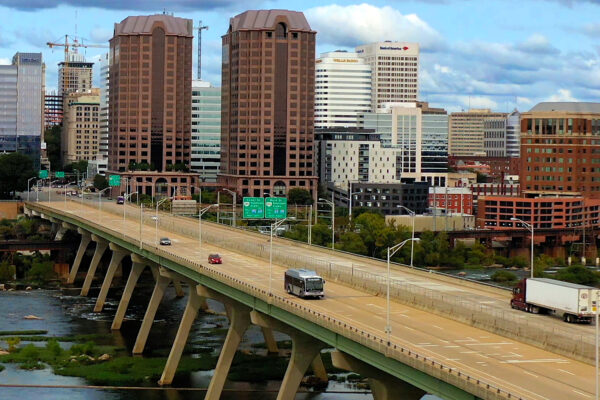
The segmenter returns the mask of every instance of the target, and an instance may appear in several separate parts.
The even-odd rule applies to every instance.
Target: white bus
[[[314,271],[305,269],[290,269],[285,272],[284,288],[288,293],[296,295],[303,298],[306,297],[316,297],[320,298],[324,297],[324,285],[325,281]]]

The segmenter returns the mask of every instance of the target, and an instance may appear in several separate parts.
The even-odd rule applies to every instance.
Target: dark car
[[[209,264],[222,264],[222,259],[220,255],[218,254],[211,254],[208,256],[208,260]]]
[[[118,196],[117,200],[117,204],[124,204],[125,199],[124,196]]]
[[[165,237],[166,238],[161,238],[159,242],[161,246],[162,245],[171,245],[171,241],[170,239]]]

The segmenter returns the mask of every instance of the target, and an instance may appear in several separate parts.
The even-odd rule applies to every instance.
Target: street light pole
[[[387,339],[388,347],[391,343],[391,332],[390,309],[390,282],[391,278],[390,267],[390,258],[398,251],[409,241],[413,242],[421,240],[418,238],[414,238],[412,239],[407,239],[396,245],[392,247],[388,247],[387,252],[387,290],[386,301],[387,305],[386,320],[386,324],[385,331],[387,335]]]
[[[202,245],[202,229],[201,218],[203,214],[213,207],[219,207],[219,205],[217,204],[213,204],[208,206],[203,209],[199,210],[198,220],[199,222],[199,246],[201,249]]]
[[[34,177],[29,178],[27,182],[27,186],[28,190],[27,195],[27,200],[29,203],[30,190],[30,186],[29,184],[32,179],[36,179],[37,177],[34,176]]]
[[[155,244],[158,244],[158,211],[159,205],[168,200],[172,198],[171,197],[167,197],[163,199],[162,198],[159,202],[158,200],[156,205],[155,220]]]
[[[308,221],[308,245],[311,245],[312,239],[312,218],[313,210],[313,206],[312,204],[308,207],[310,207],[310,211]]]
[[[332,208],[332,214],[331,218],[332,224],[332,247],[333,251],[335,249],[334,245],[335,241],[335,204],[333,200],[334,200],[334,195],[332,192],[332,201],[326,200],[327,199],[319,198],[318,200],[323,202],[331,206]]]
[[[229,193],[233,196],[233,208],[232,206],[233,212],[232,221],[232,225],[235,229],[236,225],[236,209],[237,197],[237,193],[228,189],[224,188],[223,189],[223,190]]]
[[[59,180],[50,181],[50,178],[49,180],[49,185],[48,198],[48,202],[52,201],[51,200],[51,190],[52,184],[59,181]]]
[[[287,218],[284,218],[278,221],[277,221],[270,226],[270,242],[269,263],[269,296],[272,296],[272,252],[273,234],[273,230],[278,228],[283,222],[287,220]]]
[[[101,212],[102,197],[102,193],[107,190],[111,189],[110,185],[109,187],[106,188],[100,191],[99,190],[98,196],[99,194],[99,212]]]
[[[518,218],[513,217],[512,216],[511,221],[516,221],[521,222],[523,226],[531,232],[531,249],[530,259],[531,279],[535,278],[534,277],[534,228],[533,223],[530,224]]]
[[[412,230],[411,241],[412,239],[411,248],[411,256],[410,267],[413,268],[414,266],[413,262],[414,254],[414,246],[415,222],[416,212],[404,206],[400,205],[399,207],[404,209],[411,215],[412,225]]]

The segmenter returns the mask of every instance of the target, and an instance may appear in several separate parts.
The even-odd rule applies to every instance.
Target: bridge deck
[[[443,364],[490,383],[524,399],[546,400],[551,399],[586,399],[594,397],[594,367],[544,350],[392,301],[391,307],[392,343],[405,347]],[[386,324],[386,298],[376,296],[330,281],[326,285],[326,298],[318,301],[303,300],[286,294],[283,287],[284,266],[273,265],[273,281],[272,289],[275,294],[320,314],[330,316],[352,327],[379,337],[385,337],[384,328]],[[197,238],[159,230],[158,237],[169,236],[173,246],[162,246],[161,250],[204,265],[208,253],[219,252],[223,258],[223,264],[217,267],[220,272],[262,290],[269,289],[269,262],[242,254],[231,248],[220,248],[205,242],[200,250]],[[430,279],[410,271],[394,271],[394,277],[431,290],[461,295],[488,304],[506,305],[508,293],[488,288],[467,287],[444,280]],[[139,219],[124,219],[118,215],[77,203],[54,202],[49,204],[59,213],[86,219],[139,241],[140,229]],[[357,258],[294,245],[279,239],[273,247],[339,263],[358,263]],[[268,237],[204,223],[202,230],[245,241],[268,244]],[[155,227],[146,223],[141,230],[144,244],[152,245],[155,241]],[[359,268],[382,272],[382,263],[361,259]],[[198,226],[196,221],[160,215],[166,221],[171,218],[175,224],[188,224],[191,229]],[[529,314],[521,313],[522,318],[531,318]]]

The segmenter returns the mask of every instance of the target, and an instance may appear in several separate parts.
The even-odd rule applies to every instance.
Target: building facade
[[[41,138],[44,126],[44,66],[41,53],[16,53],[12,60],[12,65],[0,65],[0,152],[19,152],[30,156],[34,164],[34,168],[39,169],[40,164]]]
[[[316,32],[311,29],[303,13],[285,10],[248,11],[231,18],[229,31],[222,38],[223,51],[222,72],[221,170],[218,180],[220,184],[244,196],[284,195],[292,188],[301,188],[309,191],[315,200],[317,195],[317,178],[314,174],[313,162],[315,65],[315,40]]]
[[[430,108],[426,102],[394,104],[380,110],[376,113],[370,113],[359,116],[359,126],[366,129],[373,129],[380,134],[383,146],[397,149],[396,172],[397,179],[410,179],[418,181],[427,181],[434,186],[446,186],[448,167],[448,116],[445,110],[437,108]]]
[[[428,198],[429,184],[426,182],[404,183],[396,183],[388,184],[367,182],[369,183],[356,183],[352,185],[353,195],[353,207],[360,207],[375,208],[381,211],[385,215],[401,215],[408,214],[407,210],[401,207],[406,207],[417,214],[424,214],[428,208]]]
[[[152,177],[140,172],[140,177],[133,173],[127,176],[135,178],[137,190],[146,194],[161,195],[188,194],[195,176],[185,173],[190,166],[191,153],[192,47],[192,20],[175,17],[163,14],[144,16],[131,16],[115,24],[114,35],[110,41],[109,69],[110,83],[108,111],[109,133],[109,171],[116,173],[145,170],[155,171]],[[181,172],[182,177],[171,177],[161,180],[160,174],[176,170]]]
[[[444,210],[446,214],[456,213],[473,215],[474,208],[473,205],[473,195],[471,191],[468,187],[430,187],[428,199],[430,210]],[[437,215],[437,211],[433,213]]]
[[[370,112],[371,108],[371,66],[365,63],[364,58],[358,57],[357,53],[342,51],[335,51],[322,54],[316,61],[315,96],[315,129],[342,127],[356,127],[358,114]]]
[[[520,119],[521,113],[515,109],[514,111],[507,116],[506,123],[506,156],[514,158],[520,158],[520,136],[521,130]]]
[[[504,117],[500,119],[487,119],[483,121],[484,137],[484,151],[486,157],[506,157],[507,141],[506,125],[507,121]]]
[[[521,157],[520,182],[523,190],[536,191],[577,192],[587,198],[600,198],[600,103],[564,102],[547,102],[538,104],[528,112],[521,114]]]
[[[367,64],[371,66],[372,80],[372,97],[371,108],[372,112],[383,107],[385,103],[414,102],[418,101],[419,85],[419,66],[420,52],[418,43],[397,42],[385,41],[358,46],[355,50],[359,57],[363,58]]]
[[[220,163],[221,125],[221,89],[217,87],[213,87],[209,82],[198,80],[192,80],[192,143],[191,170],[200,175],[200,179],[204,182],[216,182],[217,176],[219,171]]]
[[[486,120],[503,120],[507,117],[505,113],[497,113],[487,109],[473,109],[466,112],[459,112],[451,113],[449,124],[449,155],[454,156],[486,156],[485,145],[485,131],[484,124]]]
[[[98,89],[94,89],[89,93],[70,93],[64,96],[64,117],[61,135],[61,157],[64,165],[81,160],[93,160],[97,159],[99,154],[100,134],[99,120],[100,106],[100,95]]]
[[[46,93],[44,97],[44,130],[62,123],[63,115],[63,103],[62,96],[58,95],[55,91],[51,93]]]
[[[74,51],[67,54],[68,60],[67,62],[60,62],[58,72],[59,76],[58,89],[58,95],[63,96],[72,93],[88,93],[92,90],[93,63],[86,61],[84,55]]]
[[[95,158],[108,159],[109,135],[109,104],[110,82],[110,74],[109,53],[106,53],[101,56],[100,65],[100,80],[99,84],[100,96],[100,102],[99,125],[100,129],[99,134],[99,141],[98,156]]]

